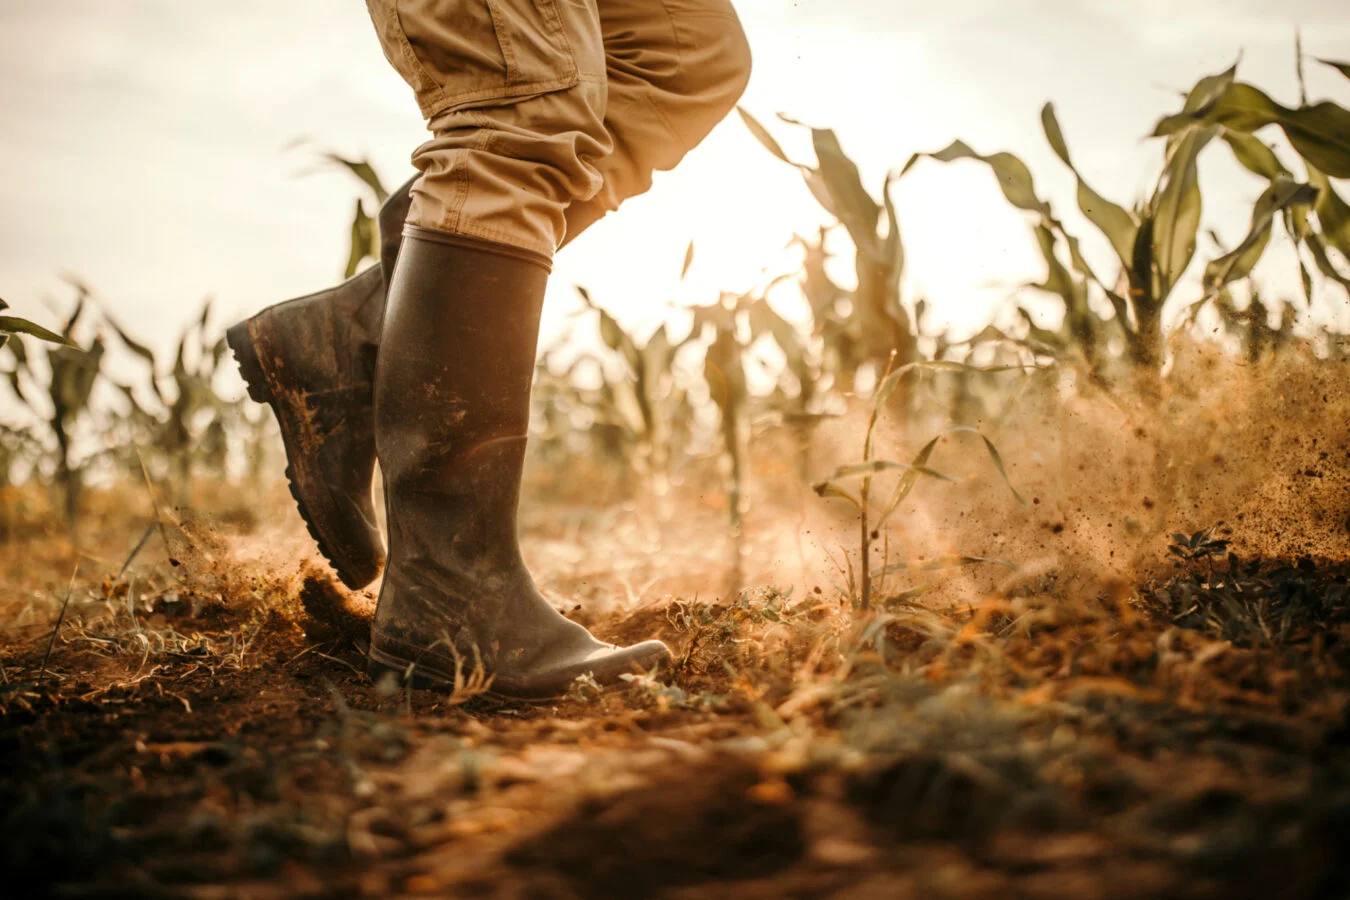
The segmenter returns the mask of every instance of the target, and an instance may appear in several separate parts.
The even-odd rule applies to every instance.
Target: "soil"
[[[1333,560],[1255,561],[1242,591],[1281,570],[1303,597],[1281,640],[1254,640],[1231,621],[1208,625],[1174,603],[1211,604],[1223,618],[1222,582],[1207,559],[1068,602],[1049,588],[1008,589],[977,606],[892,600],[884,616],[858,620],[831,585],[790,563],[792,506],[765,504],[748,519],[738,567],[726,564],[725,510],[694,500],[656,529],[633,510],[552,504],[526,523],[530,562],[550,592],[577,598],[566,611],[611,641],[660,636],[676,650],[676,669],[602,694],[580,683],[569,697],[547,704],[505,704],[372,684],[363,672],[364,631],[374,594],[346,592],[317,558],[279,488],[268,488],[250,508],[205,521],[165,510],[166,525],[119,577],[121,564],[146,528],[145,502],[95,494],[78,543],[50,524],[16,536],[0,550],[5,627],[0,652],[0,803],[6,871],[25,896],[245,897],[324,896],[605,897],[1330,897],[1350,894],[1350,733],[1345,566]],[[1276,613],[1295,602],[1287,586],[1266,596]]]

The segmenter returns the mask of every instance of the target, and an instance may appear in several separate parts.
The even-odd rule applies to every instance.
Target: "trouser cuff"
[[[552,262],[550,257],[532,250],[514,245],[456,233],[438,230],[410,224],[405,224],[403,231],[404,237],[423,240],[510,257],[535,264],[551,274]]]

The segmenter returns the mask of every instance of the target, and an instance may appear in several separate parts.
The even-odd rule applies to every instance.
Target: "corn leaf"
[[[1250,171],[1270,181],[1282,176],[1289,177],[1291,173],[1279,160],[1272,148],[1252,134],[1222,127],[1219,135],[1229,146],[1238,162]]]
[[[1181,133],[1197,125],[1218,124],[1236,131],[1251,133],[1267,125],[1279,124],[1297,152],[1307,161],[1330,176],[1340,178],[1350,177],[1350,111],[1329,101],[1291,109],[1278,104],[1258,88],[1241,82],[1233,82],[1216,102],[1201,110],[1180,113],[1161,120],[1154,129],[1153,136],[1169,136]]]
[[[809,168],[803,168],[802,172],[805,183],[813,196],[827,213],[837,219],[840,218],[838,208],[820,171]]]
[[[958,140],[938,152],[913,154],[900,173],[907,173],[922,156],[942,162],[949,162],[965,159],[980,161],[988,165],[995,175],[1007,200],[1017,208],[1050,217],[1050,208],[1036,196],[1033,178],[1027,166],[1016,156],[1007,152],[1000,152],[986,156],[978,154],[962,141]]]
[[[1035,288],[1059,296],[1064,302],[1067,310],[1074,314],[1086,306],[1087,299],[1086,286],[1074,279],[1071,273],[1062,265],[1055,252],[1056,240],[1054,234],[1044,225],[1037,225],[1034,230],[1040,249],[1047,265],[1047,275],[1043,282],[1031,285]]]
[[[1345,77],[1350,78],[1350,63],[1317,58],[1317,62],[1335,69],[1341,73]]]
[[[1169,149],[1173,136],[1183,131],[1210,113],[1234,82],[1237,63],[1223,72],[1201,78],[1188,93],[1181,112],[1163,118],[1155,128],[1153,136],[1169,136]]]
[[[1252,270],[1263,254],[1269,240],[1275,216],[1282,211],[1293,206],[1307,206],[1312,204],[1318,195],[1317,189],[1310,185],[1297,183],[1287,179],[1279,179],[1264,191],[1253,207],[1248,234],[1232,251],[1212,261],[1206,266],[1203,283],[1207,294],[1212,295],[1231,282],[1246,277]]]
[[[884,261],[891,266],[890,282],[893,292],[902,277],[905,261],[905,255],[897,212],[891,193],[891,186],[894,180],[899,177],[897,173],[889,173],[883,188],[883,198],[888,227],[887,236],[881,254]]]
[[[1313,208],[1317,216],[1321,233],[1327,244],[1335,248],[1350,259],[1350,206],[1335,190],[1329,178],[1309,163],[1307,168],[1309,182],[1318,192]]]
[[[368,257],[378,257],[377,236],[374,220],[365,212],[362,199],[357,199],[351,230],[349,258],[346,264],[344,278],[350,278],[356,274],[359,264]]]
[[[1128,211],[1098,194],[1086,182],[1073,164],[1052,104],[1047,102],[1041,112],[1043,130],[1055,153],[1077,178],[1077,201],[1080,209],[1090,222],[1104,234],[1124,266],[1128,266],[1138,228],[1137,223]]]
[[[345,168],[371,189],[375,196],[378,204],[383,204],[389,195],[371,164],[364,160],[351,160],[331,152],[323,153],[323,157],[331,162]]]
[[[828,481],[822,481],[812,485],[813,491],[822,498],[834,497],[848,501],[856,508],[861,509],[861,503],[856,497],[840,487]]]
[[[1350,277],[1339,272],[1328,256],[1325,240],[1319,235],[1310,233],[1304,242],[1313,256],[1315,263],[1322,274],[1340,284],[1350,293]]]
[[[864,187],[856,164],[844,153],[836,135],[831,129],[812,128],[812,140],[818,161],[820,177],[833,203],[834,213],[848,231],[859,251],[879,262],[886,262],[882,248],[878,246],[877,230],[881,209]]]
[[[1199,153],[1218,131],[1215,126],[1189,130],[1183,134],[1171,149],[1158,188],[1153,196],[1150,211],[1153,224],[1152,255],[1158,278],[1157,301],[1163,301],[1184,272],[1193,256],[1202,209],[1202,202],[1198,180],[1197,159]]]
[[[863,462],[843,465],[838,467],[832,472],[827,481],[833,483],[846,479],[876,475],[887,470],[909,468],[905,464],[888,460],[871,460]]]
[[[54,332],[28,320],[11,316],[0,316],[0,334],[10,335],[15,334],[28,335],[46,341],[78,350],[79,346],[66,336]]]
[[[772,154],[782,161],[794,166],[799,165],[788,158],[780,145],[767,129],[743,107],[738,105],[736,109],[742,120],[752,135]]]

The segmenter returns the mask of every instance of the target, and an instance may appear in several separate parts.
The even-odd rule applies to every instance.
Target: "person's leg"
[[[603,185],[592,198],[573,203],[566,212],[566,244],[625,201],[650,189],[653,172],[671,170],[730,112],[747,86],[751,65],[749,44],[730,0],[598,0],[605,50],[609,97],[605,122],[615,147],[602,166]]]
[[[626,648],[605,644],[557,611],[538,591],[520,555],[516,523],[541,309],[553,252],[562,239],[567,206],[590,198],[602,187],[597,165],[613,148],[603,120],[607,88],[599,24],[592,1],[495,0],[489,12],[470,1],[397,0],[396,10],[370,5],[387,55],[415,88],[434,136],[413,154],[418,178],[386,304],[375,373],[374,433],[385,489],[390,552],[372,627],[368,666],[372,676],[395,675],[433,687],[455,690],[467,670],[481,665],[495,694],[521,699],[559,695],[583,674],[608,685],[624,674],[670,661],[669,650],[657,640]]]
[[[604,124],[614,150],[596,164],[603,184],[593,198],[570,202],[564,213],[564,247],[624,200],[650,188],[652,171],[673,168],[733,107],[749,78],[750,56],[745,36],[729,0],[597,0],[609,92]],[[348,585],[358,588],[374,578],[384,557],[377,533],[367,526],[369,479],[364,483],[365,503],[324,504],[323,498],[331,490],[347,498],[349,485],[291,479],[300,509],[322,551]],[[292,472],[315,470],[296,455],[325,453],[338,458],[374,460],[374,442],[368,429],[343,428],[326,432],[320,419],[305,440],[287,440]],[[288,372],[364,367],[366,385],[373,379],[374,344],[363,340],[358,347],[293,342],[285,349],[302,358]],[[394,191],[378,217],[382,238],[382,280],[369,312],[378,324],[411,197],[413,178]],[[255,381],[271,396],[288,397],[303,410],[309,393],[324,394],[329,384],[321,378],[297,386],[293,377],[285,392],[271,388],[260,370],[241,364],[250,351],[246,322],[231,330],[231,338],[252,394]],[[329,292],[336,302],[354,291],[364,296],[374,273],[368,272]],[[323,316],[319,309],[290,307],[291,315]],[[253,320],[265,319],[281,306],[266,310]],[[276,410],[285,435],[288,418]],[[272,329],[285,335],[287,322]],[[307,333],[302,322],[292,332]],[[309,357],[323,357],[322,363],[310,363]],[[331,352],[343,359],[329,362]]]

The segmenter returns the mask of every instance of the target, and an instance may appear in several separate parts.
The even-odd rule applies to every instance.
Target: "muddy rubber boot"
[[[512,699],[542,699],[563,694],[578,676],[589,674],[602,684],[670,661],[669,649],[657,640],[623,649],[597,640],[585,628],[565,618],[542,596],[522,561],[517,536],[517,505],[525,451],[540,312],[548,275],[546,259],[513,247],[408,227],[388,299],[376,376],[375,433],[385,485],[390,554],[372,630],[368,667],[373,679],[390,672],[419,686],[453,690],[457,673],[467,677],[478,665],[492,678],[491,693]]]
[[[345,584],[356,590],[376,579],[385,561],[385,552],[376,521],[372,490],[375,450],[373,434],[373,380],[388,277],[394,263],[410,199],[411,179],[390,197],[380,210],[381,262],[334,288],[272,306],[227,330],[227,337],[252,400],[270,405],[280,427],[288,463],[286,474],[299,511],[319,549]]]

